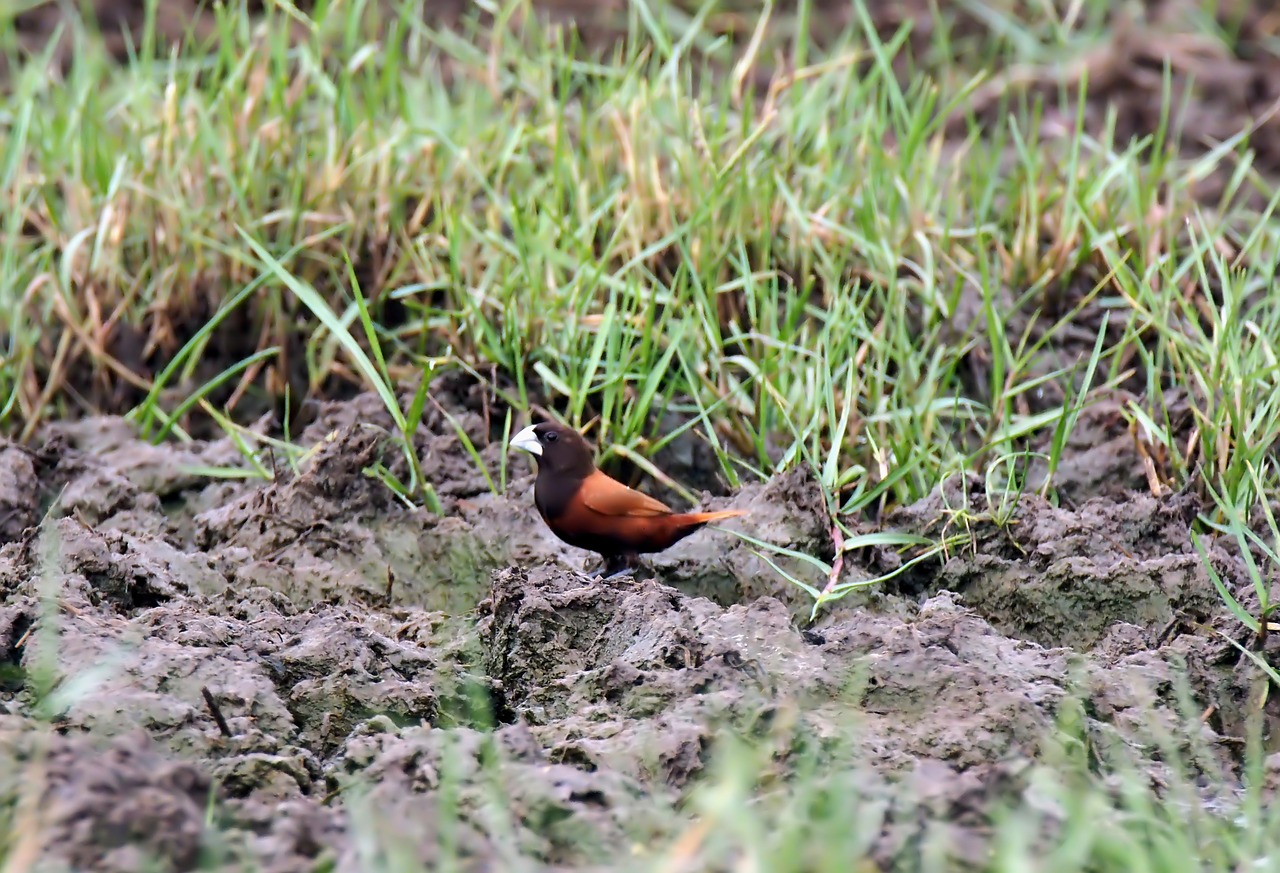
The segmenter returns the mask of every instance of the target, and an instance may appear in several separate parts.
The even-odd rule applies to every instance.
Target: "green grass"
[[[594,431],[607,453],[644,460],[667,442],[653,409],[679,410],[715,448],[729,486],[802,463],[819,473],[836,517],[912,502],[959,469],[1006,470],[1034,449],[1055,463],[1082,407],[1118,384],[1142,398],[1129,412],[1168,459],[1160,477],[1179,488],[1200,462],[1213,485],[1235,494],[1275,428],[1275,308],[1258,299],[1274,261],[1275,223],[1233,203],[1210,211],[1192,197],[1193,183],[1219,168],[1232,173],[1231,192],[1263,191],[1242,143],[1227,143],[1203,159],[1182,162],[1164,130],[1138,144],[1115,143],[1106,129],[1040,143],[1033,116],[982,124],[964,111],[994,58],[1057,57],[1101,32],[1040,33],[1003,16],[978,60],[944,66],[948,30],[937,28],[916,73],[899,75],[907,32],[882,42],[864,19],[820,51],[800,36],[779,45],[809,62],[761,93],[742,94],[749,70],[767,63],[763,48],[737,62],[703,15],[685,34],[665,29],[672,10],[634,5],[631,37],[599,63],[561,33],[511,23],[489,49],[424,28],[411,4],[382,20],[383,40],[365,36],[374,7],[356,2],[306,20],[310,36],[291,46],[282,26],[257,26],[223,8],[214,46],[111,68],[82,34],[82,61],[56,86],[30,65],[17,76],[5,117],[4,339],[0,385],[10,430],[28,434],[38,421],[100,408],[106,387],[124,381],[139,396],[126,408],[155,439],[176,437],[235,389],[231,419],[256,394],[361,385],[380,393],[403,439],[412,436],[414,408],[398,409],[394,386],[449,367],[497,368],[504,396],[521,415],[535,403]],[[1172,427],[1165,394],[1171,384],[1189,390],[1195,431]],[[242,341],[241,355],[212,344],[219,330]],[[283,354],[292,332],[306,344],[302,363]],[[692,84],[692,75],[717,65],[735,73]],[[114,349],[123,344],[149,357],[142,367]],[[404,496],[425,500],[417,470]],[[140,335],[112,342],[130,324]]]
[[[1008,71],[1031,70],[1030,82],[1069,83],[1071,64],[1107,44],[1111,4],[1090,0],[1056,12],[1021,16],[1013,3],[956,4],[927,35],[878,31],[860,8],[846,31],[810,40],[811,4],[769,14],[635,1],[617,23],[625,36],[601,57],[505,3],[493,34],[476,39],[429,29],[412,1],[389,9],[359,0],[319,4],[311,15],[274,3],[261,23],[234,4],[219,6],[212,40],[169,53],[148,28],[126,64],[112,64],[85,28],[71,26],[78,61],[62,81],[46,76],[41,57],[19,64],[0,110],[0,409],[5,432],[28,439],[42,422],[108,409],[127,413],[153,440],[184,440],[211,423],[232,435],[245,457],[245,475],[269,478],[279,457],[293,463],[305,449],[246,427],[264,407],[357,386],[378,393],[407,457],[408,477],[375,470],[407,503],[441,508],[411,446],[436,374],[460,368],[488,382],[506,405],[504,433],[543,410],[591,431],[609,458],[628,458],[692,499],[691,488],[650,460],[677,436],[654,410],[676,411],[712,448],[731,488],[801,464],[815,471],[846,552],[874,545],[904,549],[904,563],[930,560],[957,544],[886,532],[855,534],[853,524],[924,497],[948,477],[975,471],[987,483],[988,521],[1003,525],[1028,487],[1057,500],[1054,476],[1080,417],[1099,398],[1120,397],[1154,490],[1198,489],[1211,499],[1199,530],[1228,536],[1247,554],[1257,605],[1245,605],[1215,576],[1231,611],[1259,637],[1267,633],[1278,534],[1269,507],[1262,535],[1249,528],[1251,513],[1278,493],[1272,454],[1280,422],[1280,310],[1271,294],[1280,241],[1275,188],[1254,169],[1248,132],[1187,158],[1170,123],[1135,143],[1117,139],[1114,115],[1086,129],[1085,96],[1029,100]],[[1217,870],[1254,862],[1263,816],[1236,825],[1205,813],[1190,831],[1151,795],[1090,786],[1066,804],[1065,846],[1039,869],[1169,870],[1212,845]],[[722,861],[775,869],[804,842],[857,848],[860,807],[847,786],[814,778],[755,803],[754,765],[740,765],[701,801],[698,820],[732,819],[697,845]],[[1035,824],[1010,817],[991,869],[1031,869],[1022,835]],[[805,556],[833,579],[812,594],[815,611],[859,586],[834,574],[842,555]],[[1188,25],[1231,45],[1237,26],[1188,12]],[[1198,185],[1216,173],[1226,184],[1217,203],[1197,199]],[[491,490],[504,491],[508,470],[489,471],[468,445]],[[820,857],[793,869],[837,869]],[[750,83],[785,58],[763,88]]]

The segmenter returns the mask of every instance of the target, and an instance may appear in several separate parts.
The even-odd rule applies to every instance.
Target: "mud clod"
[[[797,616],[807,615],[811,602],[804,592],[784,580],[757,553],[756,547],[714,527],[702,530],[667,551],[647,558],[647,563],[670,584],[684,592],[709,598],[723,606],[748,602],[762,596],[771,596],[789,606]],[[732,500],[708,502],[708,508],[731,508],[745,510],[746,516],[723,523],[726,528],[740,530],[755,538],[827,560],[832,559],[831,523],[819,484],[806,467],[797,467],[762,485],[747,485]],[[826,582],[811,564],[779,555],[768,556],[795,577],[820,587]]]
[[[925,570],[897,584],[908,592],[954,591],[1004,632],[1044,644],[1086,649],[1096,646],[1117,623],[1160,628],[1179,617],[1190,621],[1205,620],[1222,605],[1191,543],[1190,524],[1200,506],[1193,495],[1183,494],[1160,499],[1139,492],[1123,500],[1095,497],[1075,509],[1054,506],[1035,495],[1025,495],[1004,520],[996,520],[978,483],[970,479],[963,488],[952,480],[923,502],[892,514],[886,521],[892,527],[938,535],[957,532],[961,523],[971,536],[943,562],[931,564],[935,576]]]
[[[20,774],[27,791],[40,791],[45,818],[42,839],[48,856],[77,868],[104,871],[136,871],[141,869],[194,870],[207,841],[204,819],[212,783],[205,769],[191,762],[172,760],[156,749],[144,733],[135,732],[114,737],[101,748],[94,747],[99,741],[83,736],[59,736],[0,716],[0,735],[15,741],[12,745],[0,743],[0,756],[5,774]]]
[[[30,452],[19,446],[10,443],[0,444],[0,545],[20,539],[23,532],[37,523],[39,516],[39,487],[35,460]]]

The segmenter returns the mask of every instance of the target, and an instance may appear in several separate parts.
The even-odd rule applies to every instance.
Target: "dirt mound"
[[[1085,649],[1096,645],[1118,621],[1165,633],[1173,623],[1206,621],[1221,608],[1221,601],[1192,546],[1189,527],[1201,507],[1196,497],[1188,493],[1159,498],[1136,491],[1125,498],[1093,497],[1075,509],[1054,505],[1036,495],[1027,493],[1005,509],[994,509],[1009,498],[987,494],[979,477],[950,480],[924,500],[888,515],[885,526],[935,536],[963,533],[968,537],[944,562],[924,565],[894,583],[904,594],[952,590],[1006,633],[1045,644]]]
[[[194,869],[200,861],[204,843],[204,818],[212,782],[207,771],[196,764],[170,759],[156,749],[145,733],[137,732],[106,740],[82,735],[60,736],[41,731],[14,716],[0,716],[0,781],[0,786],[16,794],[42,792],[46,800],[28,823],[44,830],[24,829],[13,851],[20,857],[44,844],[49,856],[80,869],[129,872],[144,869],[150,858],[166,858],[171,869]],[[22,808],[20,813],[38,808],[33,804]]]

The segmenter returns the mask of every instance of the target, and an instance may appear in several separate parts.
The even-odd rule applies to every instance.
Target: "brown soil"
[[[6,543],[0,551],[0,791],[35,791],[36,848],[79,869],[132,871],[153,857],[167,870],[190,870],[201,859],[219,869],[301,870],[326,859],[344,872],[363,869],[357,833],[374,831],[429,863],[441,850],[443,821],[466,869],[500,869],[502,852],[514,846],[545,869],[588,869],[663,832],[664,812],[694,786],[726,732],[783,734],[780,768],[812,737],[849,740],[859,788],[886,804],[875,856],[883,864],[915,858],[928,820],[945,821],[957,863],[981,860],[996,806],[1019,796],[1068,702],[1078,700],[1093,741],[1135,749],[1158,727],[1184,736],[1175,700],[1179,677],[1188,677],[1198,706],[1214,708],[1194,741],[1202,767],[1234,780],[1246,698],[1257,677],[1225,644],[1196,629],[1198,618],[1228,625],[1186,536],[1194,498],[1097,493],[1070,510],[1026,499],[1009,525],[977,524],[970,546],[857,602],[844,602],[809,625],[805,600],[737,538],[706,530],[651,561],[655,571],[605,584],[580,574],[588,558],[554,541],[532,509],[528,465],[518,461],[507,494],[490,494],[444,420],[429,422],[418,448],[446,502],[445,517],[408,509],[363,470],[399,456],[380,433],[376,397],[325,405],[307,437],[317,450],[273,482],[210,481],[186,468],[238,463],[229,441],[158,447],[135,440],[118,418],[51,426],[39,448],[0,450]],[[740,530],[830,557],[817,488],[795,472],[713,503],[748,509]],[[956,483],[885,521],[897,529],[934,529],[965,498]],[[434,391],[482,445],[485,419],[466,408],[467,386],[443,378]],[[497,841],[491,819],[494,779],[513,822],[510,836]],[[1120,443],[1072,463],[1124,467],[1126,447]],[[846,570],[853,575],[884,571],[890,558],[868,553]],[[1157,784],[1167,764],[1140,759]],[[496,442],[482,453],[497,474]],[[1234,558],[1216,556],[1231,579]]]

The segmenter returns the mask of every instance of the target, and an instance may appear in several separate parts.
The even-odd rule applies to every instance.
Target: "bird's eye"
[[[545,438],[547,442],[555,442],[558,438],[558,434],[553,431],[546,434]]]

